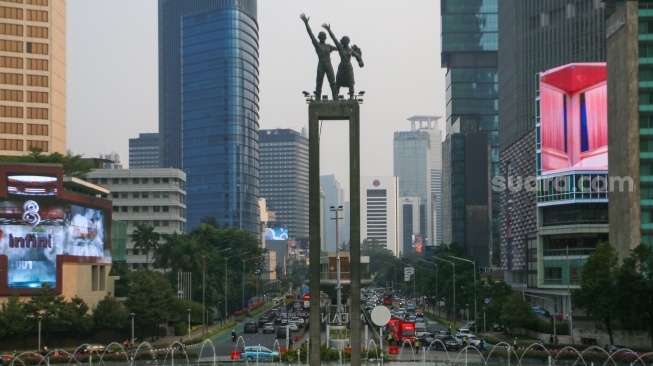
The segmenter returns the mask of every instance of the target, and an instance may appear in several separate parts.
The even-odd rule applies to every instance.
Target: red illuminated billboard
[[[566,65],[549,70],[540,74],[540,114],[541,168],[542,175],[570,171],[607,170],[608,166],[607,92],[607,71],[605,63],[578,63]]]

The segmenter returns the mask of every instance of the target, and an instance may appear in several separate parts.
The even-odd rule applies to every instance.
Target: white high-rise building
[[[430,145],[429,149],[430,153],[430,178],[431,200],[432,230],[429,234],[429,245],[440,245],[443,240],[443,233],[442,224],[443,220],[442,179],[442,132],[439,126],[439,120],[443,117],[437,116],[416,115],[407,119],[411,122],[411,130],[419,130],[426,131],[430,137]]]
[[[383,245],[398,258],[403,249],[400,246],[402,234],[398,218],[399,185],[398,178],[393,176],[365,176],[361,178],[361,189],[360,193],[361,205],[360,219],[361,225],[361,238],[370,241],[374,240]]]

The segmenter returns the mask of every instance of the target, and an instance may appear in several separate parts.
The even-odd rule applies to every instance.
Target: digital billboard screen
[[[412,236],[412,247],[416,253],[422,253],[423,245],[424,247],[423,237],[422,235],[414,234]]]
[[[288,229],[286,228],[275,227],[273,228],[266,228],[265,231],[265,240],[288,240]]]
[[[57,177],[34,175],[18,174],[7,175],[7,194],[26,196],[57,196]]]
[[[7,285],[12,288],[40,288],[44,283],[54,287],[56,283],[56,260],[58,255],[64,255],[84,257],[110,257],[109,249],[105,248],[104,213],[100,210],[74,205],[61,205],[60,201],[51,199],[38,202],[36,200],[0,202],[0,254],[6,255],[8,260]]]
[[[542,175],[581,170],[607,170],[608,166],[607,92],[607,71],[605,63],[579,63],[565,65],[540,73],[540,113],[541,167]]]

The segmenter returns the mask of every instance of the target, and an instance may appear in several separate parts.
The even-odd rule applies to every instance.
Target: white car
[[[290,332],[295,332],[299,331],[298,323],[293,321],[289,321],[288,324],[288,328]]]
[[[297,327],[302,327],[304,323],[304,319],[303,319],[299,317],[294,317],[290,318],[289,322],[293,322],[297,324],[299,326]]]

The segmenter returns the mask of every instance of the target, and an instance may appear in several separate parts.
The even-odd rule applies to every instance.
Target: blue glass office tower
[[[497,67],[498,33],[498,0],[441,0],[442,34],[441,66],[446,69],[446,89],[447,111],[446,118],[447,138],[442,147],[452,149],[443,153],[443,176],[443,180],[448,186],[443,187],[445,206],[449,212],[444,212],[443,235],[445,242],[457,242],[465,244],[470,254],[483,266],[491,265],[489,255],[493,247],[498,250],[500,206],[498,194],[490,190],[491,178],[499,174],[498,123],[498,71]],[[462,139],[456,143],[451,142],[456,139]]]
[[[159,0],[160,112],[161,158],[162,166],[180,167],[188,174],[187,191],[187,227],[189,231],[205,217],[213,216],[221,227],[238,227],[258,236],[260,223],[258,206],[259,190],[258,101],[258,43],[257,0]]]

